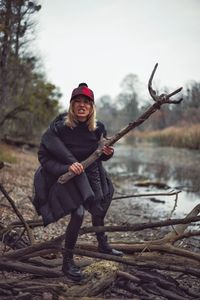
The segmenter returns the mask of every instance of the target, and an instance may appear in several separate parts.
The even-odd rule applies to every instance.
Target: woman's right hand
[[[76,175],[80,175],[83,171],[84,173],[84,168],[82,164],[78,162],[73,163],[69,168],[69,172],[70,171],[76,174]]]

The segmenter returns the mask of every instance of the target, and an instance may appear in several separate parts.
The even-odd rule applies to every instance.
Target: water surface
[[[142,193],[163,192],[167,192],[173,190],[181,190],[178,199],[178,204],[173,217],[179,217],[185,215],[196,205],[200,202],[200,173],[199,169],[200,161],[200,151],[183,149],[168,147],[157,147],[150,145],[141,145],[133,146],[121,144],[115,146],[115,154],[113,158],[106,163],[108,169],[117,182],[122,182],[116,189],[124,194]],[[147,180],[165,183],[169,187],[164,189],[159,189],[154,186],[142,187],[137,187],[136,183],[142,180]],[[166,201],[164,208],[162,204],[155,205],[159,211],[168,210],[170,211],[174,204],[173,197],[154,197]]]

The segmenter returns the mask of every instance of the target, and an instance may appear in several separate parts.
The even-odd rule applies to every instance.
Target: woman
[[[80,269],[74,263],[73,256],[73,252],[78,236],[79,230],[82,224],[84,216],[84,210],[86,209],[91,213],[93,226],[104,226],[104,218],[111,202],[114,190],[110,179],[102,165],[102,160],[106,160],[112,157],[114,151],[112,147],[104,146],[103,153],[100,158],[84,170],[83,166],[80,162],[84,160],[96,150],[101,136],[106,137],[106,132],[104,126],[101,122],[96,121],[96,112],[94,102],[94,95],[92,90],[88,88],[87,84],[81,83],[78,87],[74,89],[71,96],[68,114],[61,115],[54,121],[43,135],[38,155],[41,165],[36,172],[34,180],[35,194],[33,202],[39,214],[41,214],[45,225],[56,221],[67,214],[71,214],[71,218],[66,230],[65,243],[65,247],[63,255],[63,264],[62,269],[65,275],[76,281],[80,281],[83,276]],[[115,255],[122,255],[122,252],[112,249],[107,242],[107,238],[105,233],[97,233],[98,251]],[[78,175],[64,185],[57,182],[58,177],[67,171],[71,171]]]

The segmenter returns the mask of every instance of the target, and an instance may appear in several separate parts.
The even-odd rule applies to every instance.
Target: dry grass
[[[182,148],[195,149],[200,149],[200,124],[192,125],[187,124],[189,125],[182,127],[169,127],[163,130],[160,130],[148,132],[134,132],[133,136],[134,136],[135,140],[140,142],[145,140],[153,142],[161,146],[169,146]]]
[[[10,163],[16,163],[17,159],[15,155],[14,156],[14,152],[10,149],[12,148],[6,145],[7,144],[0,143],[0,161]]]

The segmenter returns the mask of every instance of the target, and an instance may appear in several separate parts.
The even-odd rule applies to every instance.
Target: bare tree
[[[16,118],[17,114],[25,109],[24,105],[20,101],[27,86],[27,79],[30,83],[30,75],[33,69],[30,70],[31,64],[27,62],[27,55],[25,49],[29,48],[26,46],[27,38],[31,36],[31,32],[34,27],[33,21],[30,19],[41,7],[36,1],[20,0],[1,0],[0,3],[0,50],[0,103],[1,107],[0,118],[0,124],[2,125],[8,117],[10,118]]]

